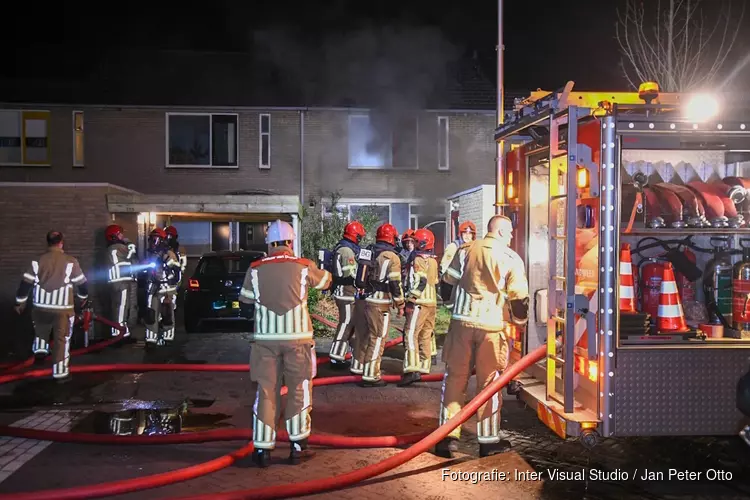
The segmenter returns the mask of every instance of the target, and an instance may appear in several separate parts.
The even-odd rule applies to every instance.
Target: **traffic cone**
[[[620,313],[636,313],[635,302],[634,277],[632,264],[631,247],[629,243],[623,243],[621,248],[619,270],[620,275],[619,300]]]
[[[679,295],[672,264],[668,262],[664,264],[659,300],[657,323],[658,331],[662,333],[669,333],[686,332],[690,329],[687,327]]]

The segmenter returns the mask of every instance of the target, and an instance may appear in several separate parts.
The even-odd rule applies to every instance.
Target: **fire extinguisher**
[[[713,257],[707,264],[704,275],[703,286],[710,324],[722,324],[726,328],[732,328],[728,323],[732,313],[732,284],[733,268],[729,251],[729,241],[721,238],[711,237],[710,243],[713,248]]]
[[[743,254],[742,260],[738,262],[734,265],[732,276],[732,284],[733,300],[732,304],[733,318],[733,329],[740,331],[750,331],[750,247],[743,245],[749,240],[741,240],[740,244],[742,248]]]
[[[641,261],[639,268],[641,296],[641,312],[650,314],[651,321],[655,322],[658,314],[659,300],[661,286],[666,260],[660,257],[650,257]]]

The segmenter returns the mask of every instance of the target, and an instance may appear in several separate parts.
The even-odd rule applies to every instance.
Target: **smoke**
[[[273,65],[285,91],[304,97],[305,104],[350,107],[367,107],[379,110],[390,116],[423,108],[455,77],[450,68],[462,52],[447,40],[438,29],[426,27],[387,26],[362,28],[343,33],[325,34],[312,41],[284,28],[278,28],[253,32],[252,40],[257,59]]]

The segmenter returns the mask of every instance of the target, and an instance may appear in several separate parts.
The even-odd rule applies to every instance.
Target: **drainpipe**
[[[305,110],[299,110],[299,129],[300,145],[299,143],[300,157],[300,203],[303,207],[305,202],[304,193],[305,155],[304,136],[305,114]]]

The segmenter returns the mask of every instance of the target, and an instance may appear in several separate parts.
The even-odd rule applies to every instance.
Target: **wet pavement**
[[[750,449],[738,438],[649,438],[605,440],[591,451],[574,440],[562,441],[537,420],[535,413],[514,397],[504,395],[503,425],[513,446],[510,452],[483,459],[477,458],[474,418],[464,425],[459,457],[451,462],[426,453],[388,473],[348,489],[318,495],[314,498],[359,498],[448,499],[471,495],[478,498],[565,499],[750,498]],[[247,373],[158,373],[80,374],[63,387],[46,380],[33,380],[0,386],[0,424],[43,429],[96,433],[114,433],[112,419],[121,422],[117,433],[126,434],[149,428],[156,433],[249,427],[251,414]],[[150,446],[117,446],[58,444],[15,438],[0,438],[0,494],[93,484],[155,474],[208,461],[241,447],[243,442]],[[313,422],[314,433],[356,436],[406,434],[436,428],[440,383],[420,383],[408,388],[390,386],[368,390],[350,384],[315,388]],[[168,498],[295,482],[341,474],[394,455],[399,449],[332,450],[319,447],[316,458],[297,467],[283,464],[289,445],[279,442],[271,468],[261,470],[248,466],[246,460],[210,475],[170,486],[114,497],[132,499]],[[247,333],[239,332],[185,334],[178,330],[177,343],[149,353],[136,343],[73,359],[73,364],[142,363],[246,363],[248,358]],[[402,348],[389,349],[383,363],[384,373],[400,373]],[[701,473],[697,480],[668,474],[670,470]],[[322,366],[317,377],[341,374]],[[318,352],[327,351],[328,341],[319,339]],[[646,470],[656,473],[641,481]],[[475,391],[471,380],[469,394]]]

